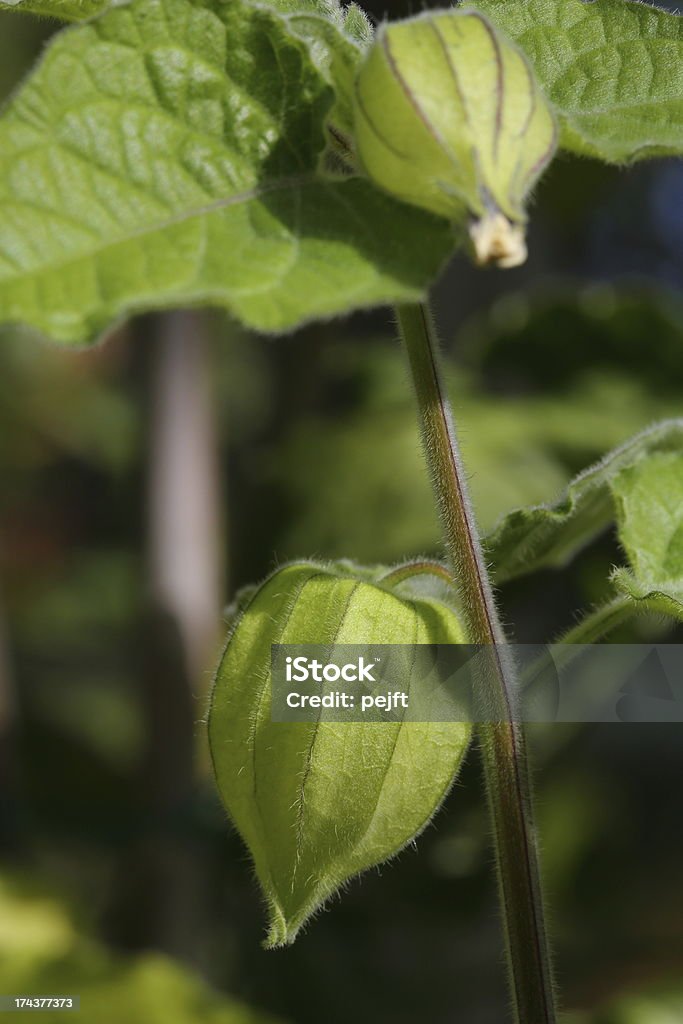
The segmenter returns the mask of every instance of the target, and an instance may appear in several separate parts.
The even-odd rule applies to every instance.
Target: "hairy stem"
[[[555,640],[554,644],[573,645],[579,645],[592,644],[601,639],[624,622],[632,618],[634,614],[634,603],[632,599],[624,595],[619,595],[607,603],[596,608]]]
[[[425,454],[441,518],[444,536],[454,573],[454,584],[464,611],[469,641],[491,647],[490,670],[481,680],[487,705],[495,710],[494,719],[478,726],[495,846],[514,1007],[518,1024],[555,1024],[556,1016],[550,954],[546,935],[537,850],[531,803],[531,785],[523,729],[513,718],[513,697],[516,685],[514,664],[505,654],[505,636],[497,612],[476,525],[450,408],[441,379],[438,345],[430,311],[425,305],[401,305],[396,308],[398,324],[406,349],[417,400]]]
[[[624,622],[632,618],[635,613],[633,600],[624,595],[620,595],[603,605],[597,607],[572,627],[560,635],[552,644],[552,656],[548,649],[524,670],[519,691],[523,692],[538,680],[546,670],[552,666],[559,671],[565,669],[585,653],[587,645],[595,644]]]
[[[431,575],[439,578],[448,586],[452,586],[453,582],[451,572],[441,563],[428,560],[423,560],[399,566],[391,570],[380,579],[382,583],[389,586],[395,586],[418,575]]]

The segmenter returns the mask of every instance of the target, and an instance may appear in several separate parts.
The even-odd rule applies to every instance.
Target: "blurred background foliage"
[[[162,955],[150,953],[128,958],[113,955],[98,943],[79,934],[65,904],[52,894],[37,888],[35,882],[11,876],[3,878],[0,888],[0,912],[2,923],[0,933],[0,988],[7,993],[62,992],[80,993],[86,1018],[107,1024],[119,1024],[123,1020],[136,1024],[192,1024],[199,1020],[212,1024],[277,1024],[275,1017],[256,1012],[214,993],[187,970]],[[64,1012],[48,1011],[41,1018],[47,1021],[64,1020]]]
[[[499,1024],[505,1009],[498,923],[476,753],[432,828],[394,864],[355,883],[289,951],[263,953],[261,909],[244,851],[225,820],[207,772],[203,720],[222,602],[287,558],[312,555],[381,563],[439,551],[438,531],[419,450],[412,400],[389,313],[381,311],[308,327],[283,340],[249,336],[219,313],[140,318],[91,352],[64,352],[14,329],[2,331],[0,349],[0,991],[26,993],[79,992],[84,1022],[255,1024],[276,1018],[294,1024],[411,1024],[418,1021]],[[562,157],[539,188],[527,266],[511,272],[479,273],[457,258],[436,288],[435,299],[449,361],[449,380],[480,520],[486,529],[514,505],[550,499],[579,470],[654,420],[680,414],[683,385],[683,165],[658,161],[622,172]],[[562,989],[572,1024],[678,1024],[683,1018],[683,899],[680,730],[670,726],[597,726],[536,730],[540,820]],[[500,594],[506,620],[519,641],[546,641],[606,593],[607,572],[621,555],[608,534],[587,549],[572,568],[507,585]],[[51,31],[50,24],[2,14],[0,21],[0,90],[11,91]]]

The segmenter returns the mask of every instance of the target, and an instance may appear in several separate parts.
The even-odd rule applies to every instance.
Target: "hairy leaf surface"
[[[615,519],[615,496],[613,488],[618,475],[627,468],[637,465],[657,453],[679,453],[683,451],[683,419],[663,422],[643,432],[579,475],[556,502],[514,510],[505,516],[487,540],[487,549],[492,560],[497,581],[502,582],[544,567],[561,567]]]
[[[565,149],[617,163],[657,155],[683,153],[683,17],[631,0],[503,0],[477,0],[475,5],[503,30],[526,52],[549,99],[554,103],[562,125],[561,143]]]
[[[0,13],[4,10],[10,10],[20,13],[29,13],[53,17],[65,21],[73,22],[87,19],[107,8],[123,1],[121,0],[0,0]]]
[[[136,0],[60,33],[0,119],[0,321],[24,322],[65,343],[90,341],[114,321],[136,310],[206,303],[224,305],[249,326],[275,332],[352,308],[419,298],[454,245],[450,227],[438,218],[390,199],[362,179],[330,180],[319,175],[319,159],[325,144],[324,125],[335,101],[332,80],[358,48],[332,21],[309,11],[300,16],[234,0]],[[340,55],[329,56],[336,32]]]
[[[265,6],[299,15],[312,14],[319,15],[332,20],[339,25],[343,24],[349,34],[359,42],[366,41],[370,33],[368,20],[359,6],[353,3],[344,8],[335,0],[268,0]],[[78,21],[85,20],[109,8],[130,2],[130,0],[0,0],[0,11],[5,10],[49,16],[65,21]]]
[[[637,602],[644,602],[649,609],[683,620],[683,451],[654,452],[649,458],[621,471],[612,482],[611,487],[615,498],[618,533],[632,570],[618,569],[611,579],[619,590],[627,594]]]
[[[209,714],[209,736],[216,780],[226,808],[249,849],[269,908],[269,946],[291,942],[307,919],[350,877],[393,856],[422,830],[437,809],[455,777],[469,742],[471,726],[457,723],[375,722],[272,722],[271,717],[271,643],[343,644],[456,643],[464,641],[456,614],[438,599],[407,594],[405,587],[394,590],[351,568],[298,563],[281,568],[250,596],[240,610],[218,670]],[[398,689],[408,689],[411,679],[396,680]]]

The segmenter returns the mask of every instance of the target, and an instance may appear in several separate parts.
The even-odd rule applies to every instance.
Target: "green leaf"
[[[290,32],[307,43],[311,56],[319,70],[334,90],[335,102],[328,114],[328,123],[334,124],[335,132],[328,135],[328,143],[335,151],[342,135],[342,155],[351,163],[353,123],[353,91],[356,72],[364,50],[372,36],[370,25],[360,9],[353,5],[346,11],[334,0],[270,0],[268,6],[282,12]]]
[[[462,643],[462,631],[454,612],[439,600],[412,592],[409,580],[392,589],[378,580],[379,572],[359,571],[348,565],[329,566],[297,563],[281,568],[261,586],[239,613],[217,673],[209,717],[209,736],[215,775],[225,806],[248,847],[269,908],[269,946],[292,942],[304,922],[350,877],[393,856],[421,831],[436,811],[456,775],[469,742],[470,726],[462,723],[372,722],[272,722],[271,717],[271,643],[341,644]],[[402,678],[400,685],[405,689],[412,680]]]
[[[680,453],[683,449],[683,419],[662,422],[643,432],[579,475],[556,502],[514,510],[505,516],[487,540],[487,549],[494,564],[497,582],[502,582],[544,567],[561,567],[615,519],[613,485],[622,471],[651,457],[656,453]]]
[[[4,10],[10,10],[20,13],[27,13],[47,16],[70,22],[85,20],[116,4],[117,0],[1,0],[0,5],[0,13]]]
[[[591,3],[580,0],[476,0],[476,6],[517,43],[529,58],[546,93],[555,106],[562,126],[561,145],[567,150],[617,163],[651,156],[683,153],[683,17],[631,0],[601,0]]]
[[[635,573],[642,580],[683,580],[683,453],[678,451],[652,453],[648,459],[622,470],[610,484],[615,498],[619,536]]]
[[[353,3],[343,9],[336,0],[269,0],[264,6],[303,17],[309,14],[317,15],[332,21],[346,32],[356,43],[365,44],[371,39],[372,30],[367,17],[359,6]],[[0,13],[4,10],[41,15],[71,22],[87,20],[109,8],[125,4],[130,0],[0,0]]]
[[[59,34],[0,120],[0,321],[23,322],[65,343],[90,341],[114,321],[142,309],[209,303],[226,307],[251,328],[281,332],[313,318],[330,316],[354,308],[419,298],[453,247],[452,231],[444,221],[386,197],[362,179],[332,180],[320,176],[319,162],[325,143],[324,126],[335,102],[327,56],[290,29],[290,15],[236,0],[136,0]],[[351,38],[340,34],[340,49],[348,56]]]
[[[614,569],[609,579],[618,592],[633,600],[634,604],[633,611],[654,612],[683,622],[683,580],[655,582],[638,580],[627,568],[620,567]]]
[[[622,470],[612,482],[611,487],[615,499],[618,533],[632,570],[617,569],[611,579],[617,588],[639,602],[645,602],[647,608],[683,620],[683,453],[678,451],[652,453],[648,459]]]
[[[345,9],[344,27],[347,34],[362,46],[367,46],[372,41],[373,35],[373,29],[368,16],[358,4],[354,3],[350,3]]]
[[[613,568],[608,580],[619,595],[592,610],[562,637],[563,642],[573,645],[596,642],[638,614],[652,613],[683,621],[683,420],[661,425],[655,445],[633,443],[604,462],[601,474],[592,474],[591,488],[600,487],[611,509],[609,519],[615,522],[618,537],[630,566]],[[574,513],[581,519],[580,503],[587,496],[577,488],[580,478],[570,488],[575,500]]]

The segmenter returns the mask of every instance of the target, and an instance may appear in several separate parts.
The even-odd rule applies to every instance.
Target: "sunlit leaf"
[[[273,332],[357,307],[420,297],[455,244],[446,222],[386,197],[363,179],[331,180],[318,171],[328,114],[343,116],[343,78],[358,47],[337,23],[309,10],[300,16],[237,0],[135,0],[60,33],[0,119],[0,321],[24,322],[63,342],[83,342],[98,336],[111,322],[140,309],[207,303],[224,306],[250,326]],[[340,81],[336,106],[332,82]]]
[[[611,485],[616,505],[618,535],[630,563],[630,570],[617,570],[613,576],[613,583],[637,602],[644,602],[648,608],[683,620],[683,451],[657,452],[619,473]]]

